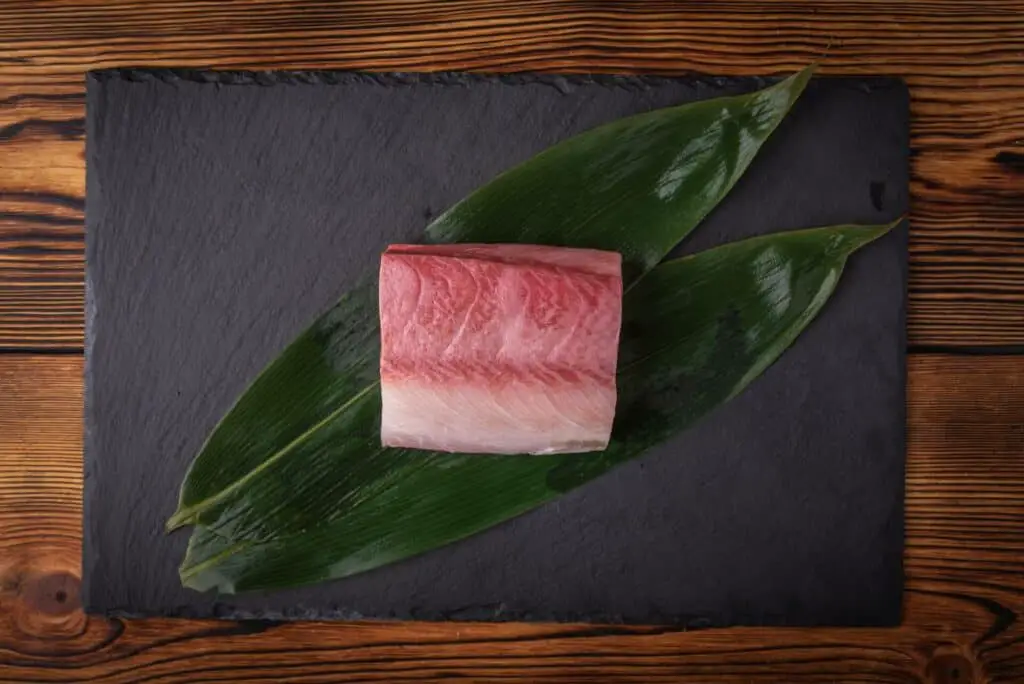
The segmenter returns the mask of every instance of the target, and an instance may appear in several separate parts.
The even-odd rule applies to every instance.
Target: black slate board
[[[162,533],[186,467],[210,429],[259,370],[361,273],[376,266],[378,253],[390,242],[414,240],[433,216],[502,170],[567,136],[632,112],[764,86],[758,79],[680,79],[561,76],[367,75],[336,73],[214,73],[123,70],[92,73],[88,78],[87,283],[84,598],[88,611],[110,614],[257,617],[576,620],[690,624],[893,624],[900,619],[903,524],[906,232],[904,227],[854,257],[831,303],[789,352],[745,393],[679,438],[540,509],[458,544],[354,578],[297,590],[222,597],[181,589],[176,573],[188,535]],[[883,222],[905,213],[908,201],[908,95],[898,80],[816,80],[721,207],[682,247],[685,252],[759,233],[843,222]]]

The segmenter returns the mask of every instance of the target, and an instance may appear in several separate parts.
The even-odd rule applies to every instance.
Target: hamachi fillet
[[[614,252],[526,245],[393,245],[382,255],[380,273],[382,445],[452,452],[507,454],[549,454],[601,450],[608,446],[616,405],[616,367],[621,318],[622,284],[620,255]]]

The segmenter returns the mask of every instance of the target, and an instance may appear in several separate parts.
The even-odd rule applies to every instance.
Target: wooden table
[[[508,681],[844,681],[1024,682],[1024,0],[853,0],[674,2],[451,0],[325,2],[7,1],[0,4],[0,681],[199,682],[256,679],[275,681],[402,681],[456,678]],[[913,183],[909,329],[909,433],[905,619],[896,629],[738,629],[685,632],[661,628],[453,624],[282,624],[86,618],[79,606],[81,500],[84,151],[84,70],[126,65],[405,70],[461,69],[743,74],[789,72],[819,58],[825,74],[896,74],[906,77],[912,92]]]

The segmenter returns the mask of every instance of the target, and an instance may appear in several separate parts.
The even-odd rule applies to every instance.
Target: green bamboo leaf
[[[732,187],[803,90],[813,71],[809,68],[762,91],[661,109],[609,123],[563,142],[503,174],[440,216],[427,230],[428,242],[513,242],[601,248],[622,252],[627,283],[651,269],[709,213]],[[351,423],[351,413],[375,396],[379,356],[375,285],[371,283],[354,289],[303,333],[260,375],[213,432],[191,466],[181,489],[178,508],[168,521],[169,529],[200,522],[201,514],[245,487],[264,470],[312,443],[345,438],[341,430]]]
[[[618,120],[562,142],[506,172],[441,215],[427,230],[428,242],[528,243],[603,249],[622,253],[625,284],[654,267],[724,198],[807,85],[814,68],[809,67],[771,87],[750,94],[707,100],[658,110]]]
[[[291,586],[351,575],[458,540],[535,507],[635,456],[683,429],[742,390],[784,351],[820,310],[836,286],[848,256],[893,226],[843,226],[769,235],[743,241],[661,264],[626,293],[618,380],[619,404],[610,448],[600,453],[541,456],[461,455],[379,448],[379,393],[375,390],[352,400],[342,425],[327,425],[284,457],[273,460],[194,518],[198,523],[180,571],[183,584],[198,590],[216,589],[226,593]]]

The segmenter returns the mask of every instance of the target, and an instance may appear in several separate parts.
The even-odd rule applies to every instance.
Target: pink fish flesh
[[[383,408],[381,431],[382,445],[453,452],[550,454],[600,450],[607,447],[615,411],[616,391],[615,379],[622,301],[621,256],[614,252],[541,246],[464,244],[460,245],[393,245],[382,255],[380,272],[381,374]]]

